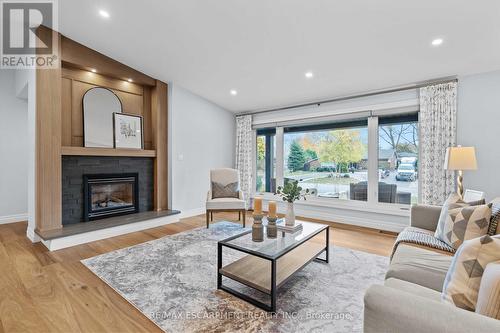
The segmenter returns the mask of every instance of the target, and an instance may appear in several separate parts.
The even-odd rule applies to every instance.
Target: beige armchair
[[[238,212],[238,220],[242,219],[243,227],[245,227],[246,213],[246,202],[243,193],[239,188],[239,174],[238,170],[227,168],[220,169],[215,169],[210,171],[210,189],[207,194],[206,207],[206,223],[208,229],[210,221],[213,221],[213,212]],[[215,185],[217,189],[212,188]]]

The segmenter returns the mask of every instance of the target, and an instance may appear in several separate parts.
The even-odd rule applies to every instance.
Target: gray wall
[[[209,172],[211,168],[226,167],[233,167],[234,163],[235,137],[235,116],[230,112],[174,84],[171,89],[170,101],[171,113],[170,123],[171,165],[171,208],[179,210],[184,214],[190,214],[197,213],[205,207],[206,194],[209,187]]]
[[[28,212],[28,196],[27,192],[28,186],[28,117],[28,105],[26,101],[16,97],[15,88],[15,70],[10,70],[0,69],[0,222],[8,216],[19,215],[26,215]]]
[[[491,199],[500,195],[500,71],[459,77],[457,132],[458,138],[457,143],[466,146],[475,146],[478,165],[478,171],[464,171],[464,187],[479,190],[486,192],[487,199]]]

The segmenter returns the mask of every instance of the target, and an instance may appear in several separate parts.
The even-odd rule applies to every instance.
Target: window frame
[[[387,115],[372,115],[362,119],[345,120],[311,125],[283,126],[277,126],[273,128],[257,129],[254,131],[255,135],[255,142],[258,135],[266,131],[273,132],[275,139],[276,165],[275,167],[276,181],[276,186],[283,185],[284,179],[284,135],[285,133],[345,128],[368,127],[368,196],[367,201],[348,200],[332,198],[312,197],[308,197],[307,201],[300,201],[295,204],[304,205],[348,209],[380,213],[385,213],[389,215],[396,215],[407,216],[409,210],[411,205],[392,203],[382,203],[378,201],[378,187],[379,177],[378,166],[379,144],[379,125],[383,125],[405,121],[415,121],[419,122],[418,111],[414,111],[410,113]],[[254,185],[254,191],[268,200],[281,200],[274,193],[268,192],[257,192]],[[420,188],[420,176],[418,179],[418,202],[420,202],[421,193]],[[253,163],[254,173],[254,179],[256,179],[256,163]],[[419,144],[419,157],[421,148]],[[420,136],[420,125],[419,127],[419,138]]]
[[[418,142],[419,140],[418,149],[418,163],[420,168],[421,145],[420,144],[421,133],[420,120],[420,115],[419,111],[403,114],[396,114],[390,115],[378,116],[379,120],[379,125],[385,125],[405,123],[416,122],[418,125]],[[422,194],[420,190],[421,188],[421,182],[420,171],[417,179],[418,187],[417,203],[421,203],[421,196]],[[401,204],[397,204],[379,203],[385,205],[398,205],[404,207],[411,207],[412,204],[408,205]],[[378,202],[378,195],[377,200]]]
[[[276,144],[276,128],[266,128],[262,129],[258,129],[256,132],[256,143],[259,137],[265,137],[265,150],[264,157],[265,165],[264,170],[265,184],[265,188],[264,193],[271,193],[271,181],[273,174],[273,163],[274,153],[276,148],[272,146]],[[257,175],[256,170],[256,162],[255,165],[255,171],[254,175],[256,180]],[[256,191],[256,186],[254,187],[255,191]],[[276,177],[276,183],[277,181],[277,175]],[[273,143],[273,138],[275,142]]]

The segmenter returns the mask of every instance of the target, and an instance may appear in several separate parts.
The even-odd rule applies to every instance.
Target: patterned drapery
[[[252,155],[253,149],[252,144],[253,140],[252,135],[252,115],[247,115],[245,116],[240,116],[236,117],[236,159],[235,166],[238,171],[239,169],[240,179],[240,188],[244,195],[248,207],[250,207],[250,201],[252,193],[253,176],[252,159],[253,161]]]
[[[449,82],[447,83],[437,84],[424,87],[420,89],[420,114],[419,118],[420,126],[420,144],[421,148],[420,157],[419,170],[421,182],[421,200],[423,204],[441,205],[451,193],[455,191],[455,185],[454,172],[446,170],[444,167],[446,148],[456,145],[456,125],[457,103],[457,82]]]

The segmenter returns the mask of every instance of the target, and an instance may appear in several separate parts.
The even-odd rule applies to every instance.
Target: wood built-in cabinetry
[[[40,232],[62,228],[62,217],[61,159],[63,155],[153,157],[154,161],[154,209],[158,211],[168,209],[168,159],[167,155],[168,123],[168,87],[166,83],[159,81],[101,54],[58,33],[59,43],[59,67],[55,69],[37,69],[36,75],[36,228]],[[105,87],[115,92],[122,102],[124,113],[142,115],[144,122],[144,150],[139,150],[83,147],[83,123],[82,100],[84,93],[89,89],[96,86]],[[41,28],[41,33],[52,33],[47,28]]]

